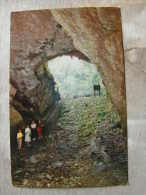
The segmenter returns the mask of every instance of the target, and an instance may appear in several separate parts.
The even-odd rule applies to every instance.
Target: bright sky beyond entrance
[[[66,97],[67,96],[72,97],[77,96],[75,97],[88,95],[93,95],[93,85],[98,83],[102,86],[103,86],[101,78],[99,74],[95,65],[79,59],[77,57],[73,57],[67,56],[63,55],[65,56],[58,57],[48,62],[48,67],[54,78],[57,85],[59,89],[59,91],[62,97]]]

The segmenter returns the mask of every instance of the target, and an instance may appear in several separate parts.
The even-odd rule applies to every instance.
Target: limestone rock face
[[[122,42],[122,34],[120,13],[120,9],[116,8],[82,8],[78,9],[72,9],[52,10],[52,13],[57,21],[59,22],[72,38],[75,48],[77,49],[90,59],[91,62],[97,65],[97,67],[101,74],[108,93],[121,116],[123,122],[126,126],[126,99],[125,99],[124,62]]]
[[[112,101],[120,114],[123,121],[125,121],[126,117],[125,90],[123,56],[122,39],[120,17],[120,10],[117,8],[81,8],[79,9],[63,9],[48,11],[50,10],[23,12],[13,12],[11,20],[11,53],[10,76],[11,84],[15,87],[16,91],[15,97],[12,97],[12,103],[22,115],[24,117],[36,115],[47,120],[51,117],[56,116],[57,111],[56,107],[54,86],[54,82],[53,78],[48,71],[46,67],[46,64],[48,60],[61,55],[74,55],[86,60],[90,61],[96,65],[103,78],[104,83]]]
[[[61,26],[54,19],[52,15],[49,11],[35,11],[33,12],[26,12],[14,13],[12,14],[11,33],[11,53],[10,76],[10,81],[12,85],[16,89],[16,93],[14,97],[11,92],[10,96],[12,100],[11,102],[16,109],[21,113],[24,119],[35,118],[40,118],[45,120],[45,122],[49,122],[54,118],[51,116],[56,116],[58,107],[56,100],[55,102],[56,94],[54,87],[55,84],[52,75],[48,72],[47,65],[47,61],[59,55],[69,52],[73,51],[73,46],[71,38],[65,33]]]

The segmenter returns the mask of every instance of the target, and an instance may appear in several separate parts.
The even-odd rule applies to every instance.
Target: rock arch
[[[66,54],[67,55],[74,55],[86,60],[90,61],[96,65],[103,78],[107,91],[113,103],[117,109],[121,117],[123,128],[126,129],[126,106],[125,93],[124,70],[124,63],[122,43],[122,34],[120,16],[120,10],[117,8],[81,8],[77,9],[67,9],[35,11],[17,12],[12,13],[11,22],[11,51],[10,74],[10,81],[12,86],[16,89],[16,93],[15,97],[12,97],[11,105],[17,107],[19,112],[23,115],[27,113],[36,113],[46,120],[50,120],[57,114],[57,108],[53,98],[54,91],[51,91],[50,85],[48,81],[53,79],[47,71],[46,64],[47,61],[57,56]]]

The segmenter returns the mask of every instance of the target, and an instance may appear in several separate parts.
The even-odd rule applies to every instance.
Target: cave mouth
[[[92,96],[94,95],[93,90],[93,86],[96,85],[100,85],[101,89],[101,95],[106,95],[106,91],[99,72],[97,70],[97,66],[85,60],[79,58],[75,56],[65,55],[62,56],[59,56],[53,59],[48,61],[48,69],[53,76],[53,77],[55,81],[55,88],[59,93],[61,98],[75,98],[87,96]]]

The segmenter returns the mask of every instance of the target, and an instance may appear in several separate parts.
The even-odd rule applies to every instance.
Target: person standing
[[[31,128],[30,130],[29,125],[27,125],[25,129],[25,144],[26,142],[27,146],[30,146],[31,138]]]
[[[23,134],[21,129],[19,127],[17,134],[17,141],[18,147],[18,151],[21,151],[22,147]]]
[[[43,137],[43,125],[40,119],[38,122],[37,132],[38,136],[38,139],[42,139]]]
[[[33,120],[31,124],[31,129],[32,137],[32,141],[36,141],[37,137],[37,125],[34,120]]]

